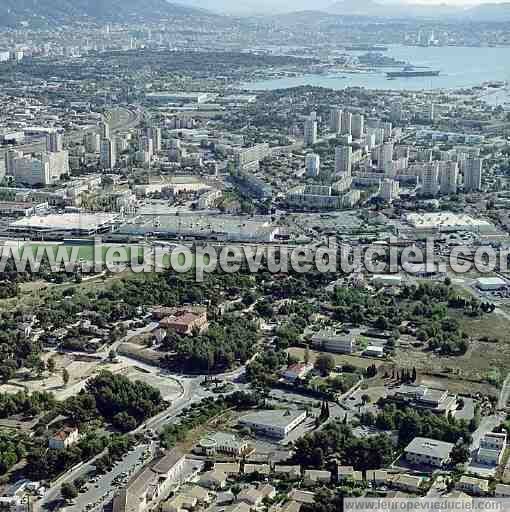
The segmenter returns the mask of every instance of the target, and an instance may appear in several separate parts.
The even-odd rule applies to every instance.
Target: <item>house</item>
[[[190,335],[195,331],[201,333],[207,330],[208,325],[207,316],[207,310],[204,308],[182,308],[174,310],[173,314],[166,316],[159,321],[159,327],[163,329],[170,329],[182,335]]]
[[[289,499],[301,504],[305,504],[312,505],[315,503],[315,493],[313,492],[294,489],[289,494]]]
[[[299,379],[303,379],[313,368],[313,365],[309,364],[301,363],[297,363],[291,365],[287,367],[287,369],[283,371],[282,376],[287,381],[292,383]]]
[[[194,508],[197,504],[198,500],[193,497],[185,495],[178,495],[160,504],[162,512],[180,512],[183,510],[189,510]]]
[[[378,470],[368,470],[366,473],[366,477],[367,483],[372,484],[377,487],[387,485],[388,481],[388,471],[380,469]]]
[[[276,495],[276,490],[272,485],[268,484],[264,484],[259,487],[259,491],[263,496],[264,498],[273,499]]]
[[[200,477],[199,481],[199,485],[211,489],[225,489],[227,481],[227,476],[224,472],[217,470],[213,470],[205,473]]]
[[[491,432],[484,435],[480,441],[480,445],[477,451],[476,456],[477,462],[490,466],[495,466],[499,465],[506,447],[506,433],[499,433]]]
[[[305,470],[304,475],[304,481],[305,485],[314,485],[320,483],[331,483],[331,471],[313,470]]]
[[[244,502],[239,502],[225,508],[224,511],[227,512],[251,512],[251,506],[248,504]]]
[[[255,508],[260,506],[264,497],[260,491],[251,485],[250,487],[244,489],[238,494],[237,499],[239,501],[244,502]]]
[[[346,333],[340,330],[322,330],[312,336],[311,340],[314,347],[319,350],[336,353],[347,354],[354,352],[356,344],[356,339],[354,335],[349,333]]]
[[[216,492],[215,495],[215,505],[219,506],[223,506],[230,505],[234,502],[235,498],[235,497],[231,490],[227,491]]]
[[[471,495],[475,495],[479,496],[487,494],[489,489],[489,485],[488,481],[483,479],[472,477],[467,476],[463,475],[460,479],[455,486],[457,490],[459,490]]]
[[[301,467],[297,465],[292,466],[280,465],[276,465],[274,468],[274,473],[277,475],[282,475],[288,478],[295,478],[297,479],[301,477]]]
[[[424,481],[423,477],[413,475],[403,474],[393,475],[391,482],[392,486],[400,490],[411,492],[415,493],[420,491],[422,482]]]
[[[238,422],[240,426],[249,428],[258,433],[272,438],[283,439],[295,428],[306,419],[307,415],[306,411],[296,410],[267,410],[255,412],[242,416]]]
[[[61,450],[65,449],[69,447],[78,441],[79,437],[79,432],[77,428],[70,427],[66,427],[61,430],[57,432],[50,437],[48,445],[50,449],[56,449]]]
[[[406,460],[411,464],[432,466],[440,468],[448,464],[450,460],[450,454],[454,446],[454,444],[427,438],[415,437],[404,450]]]
[[[355,483],[362,483],[364,480],[362,471],[353,471],[353,473],[352,477]]]
[[[368,345],[363,352],[363,355],[369,357],[373,357],[382,358],[384,355],[384,347],[377,345]]]
[[[497,484],[495,488],[495,491],[494,496],[497,497],[506,498],[510,497],[510,485],[504,484]]]
[[[198,504],[209,504],[212,500],[211,496],[207,490],[197,485],[193,485],[193,486],[182,491],[182,493],[186,495],[197,499]]]
[[[239,475],[240,471],[240,464],[238,463],[216,463],[214,466],[214,471],[217,471],[225,473],[228,477]]]
[[[281,505],[281,503],[273,505],[269,508],[269,512],[300,512],[301,506],[301,504],[295,501],[289,501],[287,502]]]
[[[255,473],[266,476],[270,474],[271,470],[269,465],[267,464],[245,464],[244,467],[244,473],[245,475],[249,475]]]
[[[338,466],[337,469],[337,474],[338,482],[342,482],[344,480],[349,479],[353,479],[354,475],[354,470],[353,466]]]

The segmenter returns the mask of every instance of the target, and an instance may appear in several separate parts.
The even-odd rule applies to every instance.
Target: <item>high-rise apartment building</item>
[[[315,177],[319,175],[320,171],[320,159],[319,155],[312,153],[306,155],[305,159],[306,175],[309,177]]]
[[[100,161],[102,169],[111,169],[115,168],[117,162],[116,151],[116,147],[114,142],[107,138],[102,140],[101,144],[100,157]]]
[[[347,145],[343,146],[337,146],[335,149],[335,175],[351,175],[352,171],[352,147]]]

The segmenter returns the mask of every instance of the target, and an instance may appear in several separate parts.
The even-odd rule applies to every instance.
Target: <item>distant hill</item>
[[[432,18],[459,15],[462,11],[457,7],[445,4],[437,4],[431,5],[407,3],[379,3],[373,0],[341,0],[330,6],[326,11],[332,14],[343,15],[353,15],[383,17],[399,18],[420,17],[428,17]]]
[[[510,3],[491,3],[483,4],[467,9],[462,13],[462,17],[470,19],[474,21],[495,21],[506,22],[510,21]]]
[[[259,15],[267,15],[269,16],[290,13],[294,11],[299,11],[323,9],[324,10],[330,5],[333,0],[180,0],[188,5],[205,8],[211,11],[219,13],[242,16]]]
[[[170,3],[165,0],[0,0],[0,25],[13,25],[25,22],[33,24],[42,24],[63,22],[73,19],[87,18],[91,20],[103,22],[109,21],[114,22],[122,22],[132,20],[136,18],[157,19],[172,16],[183,16],[204,14],[204,10],[186,6],[176,3]]]
[[[422,17],[429,18],[447,18],[451,20],[496,21],[506,22],[510,20],[510,3],[492,3],[482,4],[468,8],[445,4],[438,4],[428,5],[421,3],[402,3],[396,2],[380,3],[374,0],[341,0],[326,8],[328,13],[338,15],[354,15],[396,18]]]

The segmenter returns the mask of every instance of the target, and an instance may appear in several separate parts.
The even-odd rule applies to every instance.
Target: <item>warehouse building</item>
[[[262,435],[278,439],[284,439],[289,433],[306,419],[306,412],[297,410],[292,411],[274,410],[268,410],[248,414],[240,418],[239,423],[240,426],[249,428]]]
[[[90,236],[99,233],[110,232],[115,222],[119,218],[118,214],[97,213],[99,214],[64,213],[66,214],[37,215],[21,218],[10,224],[9,229],[12,232],[29,235],[33,234],[42,235],[46,234],[68,236]]]
[[[355,349],[356,340],[353,334],[337,330],[322,330],[312,336],[312,342],[315,349],[336,353],[351,354]]]

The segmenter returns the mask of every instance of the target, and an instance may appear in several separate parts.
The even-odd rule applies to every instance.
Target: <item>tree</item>
[[[309,364],[310,362],[310,353],[309,346],[308,344],[305,346],[304,359],[305,364]]]
[[[466,463],[469,459],[470,455],[469,447],[464,444],[456,444],[453,448],[450,456],[452,465],[462,464]]]
[[[51,357],[47,362],[47,368],[48,372],[52,375],[55,373],[56,367],[56,363],[54,357]]]
[[[370,396],[367,394],[363,394],[361,398],[361,399],[363,406],[365,405],[371,401]]]
[[[0,380],[2,383],[6,383],[15,376],[15,369],[13,365],[8,364],[4,364],[0,366]]]
[[[68,383],[70,379],[70,376],[68,371],[65,367],[62,371],[62,379],[65,387]]]
[[[79,477],[75,479],[73,483],[76,489],[79,490],[83,489],[86,483],[86,481],[83,477]]]
[[[116,351],[112,349],[112,350],[109,351],[108,358],[111,363],[115,362],[117,355]]]
[[[78,492],[74,484],[72,483],[63,483],[61,487],[61,493],[62,497],[67,501],[70,501],[74,499],[78,496]]]
[[[335,367],[335,361],[332,355],[328,354],[320,354],[317,358],[315,363],[315,367],[320,373],[324,375],[328,375]]]

